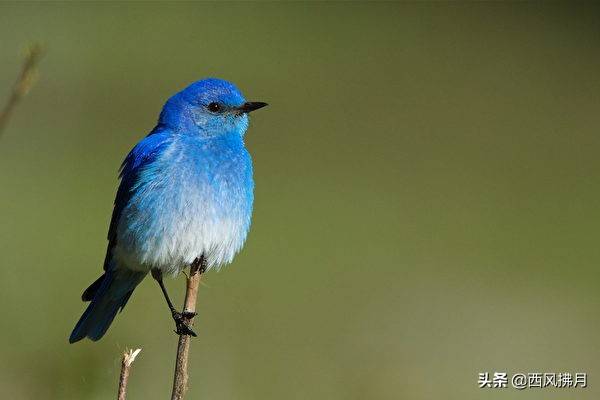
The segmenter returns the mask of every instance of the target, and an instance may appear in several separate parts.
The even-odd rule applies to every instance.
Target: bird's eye
[[[207,107],[209,111],[213,112],[217,112],[221,111],[222,108],[220,104],[216,102],[211,102]]]

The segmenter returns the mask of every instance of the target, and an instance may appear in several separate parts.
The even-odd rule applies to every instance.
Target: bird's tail
[[[85,291],[82,297],[83,300],[91,300],[91,302],[83,314],[70,335],[69,342],[74,343],[86,337],[94,341],[99,340],[105,333],[111,324],[118,311],[124,307],[136,286],[142,281],[146,274],[145,272],[140,272],[124,270],[107,271]]]

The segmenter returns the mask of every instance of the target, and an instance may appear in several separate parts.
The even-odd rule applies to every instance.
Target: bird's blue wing
[[[145,166],[153,162],[160,153],[170,142],[171,137],[168,132],[162,131],[157,128],[150,134],[136,145],[127,156],[120,167],[120,184],[115,198],[113,211],[108,233],[108,244],[103,269],[108,272],[111,264],[112,251],[117,242],[117,228],[122,212],[129,202],[134,193],[142,171]],[[105,276],[106,275],[102,275],[83,292],[81,300],[90,301],[101,286]]]
[[[116,244],[117,228],[122,211],[126,207],[135,191],[136,185],[139,180],[141,172],[146,165],[152,163],[170,141],[170,135],[162,132],[153,132],[141,141],[132,149],[123,162],[120,169],[120,177],[121,181],[118,189],[114,203],[114,207],[107,238],[109,242],[104,265],[106,271],[110,262],[110,256],[112,249]]]
[[[129,202],[134,192],[140,176],[140,173],[146,165],[153,162],[163,149],[169,142],[169,136],[160,132],[154,132],[141,141],[132,149],[123,162],[120,169],[120,177],[121,181],[115,199],[113,212],[107,238],[109,242],[104,267],[105,271],[110,261],[110,254],[112,249],[116,243],[117,228],[122,211]]]
[[[113,212],[108,231],[108,246],[106,250],[106,255],[104,259],[104,270],[106,273],[101,276],[85,290],[81,296],[82,301],[91,301],[96,293],[102,286],[106,276],[110,275],[110,268],[113,249],[117,243],[117,228],[121,214],[133,195],[141,173],[145,166],[153,162],[165,147],[169,144],[171,137],[168,132],[160,130],[158,126],[131,150],[121,165],[119,172],[119,177],[121,180],[115,201]],[[124,298],[121,304],[121,309],[124,307],[130,294]]]

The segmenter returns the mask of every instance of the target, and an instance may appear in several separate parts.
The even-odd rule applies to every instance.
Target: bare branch
[[[135,350],[131,349],[125,351],[122,358],[121,372],[120,375],[117,400],[126,400],[126,392],[128,381],[130,369],[131,366],[137,356],[141,351],[141,349],[137,349]]]
[[[171,400],[182,400],[187,390],[188,376],[188,365],[189,351],[191,336],[187,335],[180,335],[178,345],[173,385]],[[205,263],[205,259],[203,256],[191,265],[189,276],[186,275],[186,281],[187,285],[183,311],[190,313],[195,313],[196,307],[196,303],[201,276],[206,267]],[[185,321],[193,325],[193,317]]]
[[[18,78],[13,87],[12,92],[6,104],[0,113],[0,136],[6,126],[15,108],[20,101],[30,90],[33,86],[38,76],[37,70],[37,66],[43,54],[43,49],[41,45],[37,44],[32,44],[28,49]]]

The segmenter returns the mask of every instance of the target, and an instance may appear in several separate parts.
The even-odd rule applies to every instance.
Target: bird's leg
[[[196,337],[196,333],[190,328],[189,323],[189,319],[193,318],[197,314],[184,311],[185,312],[178,312],[173,305],[168,294],[163,282],[162,277],[162,272],[158,269],[152,269],[151,273],[153,277],[158,283],[162,291],[166,301],[176,325],[176,329],[175,332],[179,335],[190,335]]]

